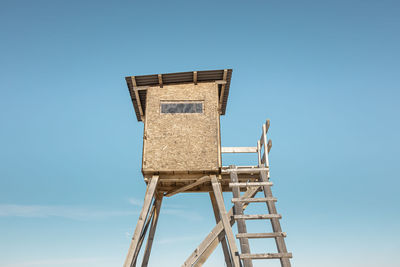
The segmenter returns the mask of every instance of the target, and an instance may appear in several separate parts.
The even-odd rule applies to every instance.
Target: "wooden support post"
[[[147,267],[151,251],[152,245],[154,238],[158,220],[160,212],[163,197],[162,193],[158,193],[156,197],[155,202],[155,210],[151,224],[150,230],[145,250],[142,263],[142,267]]]
[[[151,210],[148,216],[143,230],[140,236],[139,240],[138,245],[134,254],[134,257],[133,266],[136,266],[138,256],[144,240],[149,226],[153,218],[155,209],[155,202],[153,202],[153,205]]]
[[[222,231],[218,237],[218,239],[221,244],[223,251],[225,260],[227,267],[232,267],[232,263],[230,254],[229,253],[229,249],[226,240],[224,231],[223,233]],[[220,218],[218,209],[215,197],[213,193],[211,192],[209,192],[210,198],[212,205],[215,218],[217,224],[219,223],[221,219]]]
[[[203,176],[193,183],[186,185],[177,189],[172,190],[168,192],[167,192],[165,196],[168,197],[172,196],[180,192],[183,192],[194,187],[204,183],[210,180],[210,178],[207,174],[207,176]]]
[[[193,264],[200,261],[205,262],[212,253],[215,250],[219,243],[218,236],[222,233],[224,233],[224,228],[221,220],[200,244],[192,253],[187,259],[181,267],[189,267],[194,266]],[[243,197],[254,197],[259,190],[258,187],[248,189],[244,194]],[[233,209],[232,207],[228,213],[228,217],[230,218],[230,224],[231,226],[236,222],[233,218]],[[244,210],[247,206],[246,202],[243,206]]]
[[[142,209],[135,230],[130,246],[128,252],[124,265],[124,267],[131,267],[133,266],[135,261],[135,257],[134,257],[140,241],[140,237],[149,211],[152,200],[154,196],[157,185],[159,178],[158,176],[153,176],[148,184],[146,192]]]
[[[219,210],[220,217],[225,231],[226,238],[227,238],[232,258],[233,267],[240,267],[240,262],[239,255],[235,240],[229,219],[226,211],[220,184],[217,179],[216,175],[211,175],[211,179],[214,195],[216,199],[217,206]]]
[[[250,249],[249,242],[247,238],[242,238],[238,241],[240,241],[241,253],[246,254],[250,254]],[[247,228],[244,219],[238,219],[237,221],[238,233],[247,233]],[[241,202],[236,202],[235,204],[234,202],[234,207],[235,215],[243,215],[243,203]],[[238,186],[236,186],[232,188],[233,196],[235,198],[240,198],[240,190]],[[238,183],[238,177],[236,172],[231,172],[230,174],[231,182],[234,183]],[[244,267],[251,267],[253,266],[252,261],[251,259],[243,259]],[[231,168],[236,168],[236,167],[232,165]]]

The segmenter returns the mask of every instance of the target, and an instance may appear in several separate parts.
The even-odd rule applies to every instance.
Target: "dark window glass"
[[[202,103],[195,103],[187,102],[189,103],[182,102],[178,102],[180,103],[162,103],[161,106],[161,113],[202,113],[203,111]]]

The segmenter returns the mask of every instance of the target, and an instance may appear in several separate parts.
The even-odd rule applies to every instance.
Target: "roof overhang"
[[[142,121],[146,113],[146,102],[147,88],[151,86],[160,86],[161,89],[165,85],[173,84],[192,83],[196,84],[203,82],[215,82],[218,84],[219,92],[219,104],[220,116],[225,114],[229,91],[232,72],[232,69],[223,69],[221,70],[215,70],[197,71],[173,73],[136,76],[131,76],[125,77],[133,104],[138,121]]]

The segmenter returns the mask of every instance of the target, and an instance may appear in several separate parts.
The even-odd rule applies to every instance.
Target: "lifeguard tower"
[[[147,266],[159,216],[163,197],[170,197],[178,193],[191,192],[204,192],[209,193],[216,222],[216,226],[181,266],[201,266],[221,242],[227,267],[252,267],[252,260],[267,259],[279,259],[282,267],[289,267],[292,254],[287,252],[284,239],[286,235],[282,230],[280,224],[281,215],[278,214],[275,205],[276,199],[272,195],[271,187],[273,183],[269,181],[269,165],[268,156],[272,143],[267,138],[269,119],[262,127],[261,137],[253,147],[221,147],[220,124],[220,116],[225,114],[229,92],[232,69],[223,70],[198,71],[125,77],[138,121],[142,121],[144,125],[142,171],[147,188],[143,205],[125,262],[124,267],[136,266],[140,250],[148,232],[147,240],[141,266]],[[221,153],[256,153],[255,166],[222,166]],[[277,253],[251,253],[249,242],[251,238],[274,238],[277,248]],[[246,220],[267,220],[271,222],[273,233],[247,233]],[[248,205],[257,202],[266,203],[268,214],[243,214]],[[224,204],[222,192],[233,192],[233,207],[227,212]],[[231,226],[237,222],[238,232],[236,236],[241,247],[239,252]],[[265,195],[261,199],[255,196],[260,190]]]

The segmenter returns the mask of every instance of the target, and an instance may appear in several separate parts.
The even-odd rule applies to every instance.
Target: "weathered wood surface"
[[[271,186],[274,184],[271,182],[247,182],[239,183],[241,182],[236,182],[234,183],[229,183],[229,187],[242,187],[259,186],[263,186],[267,185]]]
[[[253,215],[234,215],[234,219],[236,220],[237,219],[251,220],[264,219],[269,219],[276,218],[280,219],[281,217],[281,215],[279,214],[255,214]]]
[[[154,196],[159,177],[157,176],[153,176],[150,181],[147,187],[143,205],[141,212],[139,216],[138,222],[136,226],[134,234],[130,245],[127,256],[124,263],[124,267],[132,267],[135,261],[134,257],[140,241],[140,237],[149,211],[152,200]]]
[[[240,241],[241,253],[251,254],[250,249],[250,248],[248,239],[244,238],[241,238]],[[247,228],[245,222],[245,220],[241,219],[237,219],[236,221],[237,223],[238,233],[247,233]],[[243,206],[241,202],[237,202],[234,204],[234,208],[235,214],[239,215],[243,215]],[[240,192],[239,187],[233,187],[232,189],[233,197],[236,198],[240,198]],[[231,172],[230,175],[232,183],[238,183],[238,177],[236,172]],[[253,265],[251,259],[246,259],[243,261],[244,267],[252,267]],[[234,166],[231,167],[234,168]]]
[[[192,253],[181,267],[186,267],[193,266],[194,263],[199,260],[205,260],[209,257],[219,244],[218,236],[223,232],[223,226],[221,220],[200,244]],[[259,189],[257,188],[250,188],[244,193],[243,197],[254,197]],[[228,217],[230,218],[230,222],[231,226],[236,222],[233,218],[233,206],[228,213]],[[247,208],[247,204],[243,204],[243,209]]]
[[[156,229],[159,216],[163,197],[163,195],[159,193],[156,197],[155,202],[155,211],[152,220],[148,238],[144,254],[143,256],[142,267],[147,267],[151,251]]]
[[[275,240],[277,247],[279,253],[287,253],[287,250],[285,242],[283,237],[276,237]],[[274,218],[276,219],[271,219],[271,221],[273,232],[280,233],[282,232],[280,222],[278,218]],[[266,202],[267,207],[270,214],[278,214],[277,211],[275,204],[273,201],[270,201]],[[265,198],[273,198],[272,191],[270,187],[271,186],[263,186],[263,190]],[[280,259],[282,267],[289,267],[292,265],[291,264],[288,258],[284,257]],[[260,177],[261,181],[266,182],[269,180],[269,172],[265,171],[262,171]],[[268,152],[266,157],[267,161],[265,162],[268,162]]]
[[[222,147],[222,153],[257,153],[257,147]]]
[[[286,237],[286,233],[282,232],[278,233],[279,232],[275,233],[276,232],[272,233],[238,233],[236,236],[236,238],[240,239],[253,238],[251,239],[260,238],[269,238],[282,237]]]
[[[240,255],[240,258],[245,259],[277,259],[288,258],[292,258],[292,253],[261,253],[259,254],[244,254]]]
[[[166,194],[165,196],[168,197],[172,196],[178,193],[183,192],[197,186],[202,184],[208,181],[210,181],[210,176],[206,175],[208,176],[204,176],[196,181],[192,183],[174,190],[171,191]]]
[[[229,218],[226,211],[224,202],[220,185],[218,181],[216,176],[211,176],[211,180],[214,192],[214,194],[222,223],[229,246],[230,252],[232,259],[233,267],[240,267],[240,261],[238,255],[238,251],[235,240],[232,230]]]
[[[229,252],[229,248],[225,237],[225,233],[223,232],[221,232],[218,237],[218,239],[221,244],[225,260],[226,266],[228,267],[232,267],[232,260]],[[221,220],[218,209],[216,200],[214,195],[213,192],[210,192],[209,194],[215,218],[217,225]],[[197,266],[199,266],[203,264],[205,262],[201,261],[198,261],[196,265]]]
[[[232,203],[241,202],[253,203],[262,202],[276,202],[277,200],[276,198],[272,197],[268,197],[264,198],[232,198]]]

